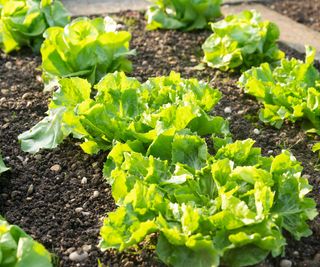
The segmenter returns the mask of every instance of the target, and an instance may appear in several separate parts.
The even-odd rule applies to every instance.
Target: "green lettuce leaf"
[[[66,109],[62,107],[63,108],[52,109],[48,112],[48,116],[42,120],[36,125],[29,130],[19,135],[18,138],[21,143],[21,149],[26,152],[32,153],[36,153],[41,149],[51,149],[56,147],[63,141],[65,137],[69,135],[69,132],[65,133],[62,128],[62,123],[63,115]]]
[[[0,174],[9,170],[11,168],[6,167],[5,163],[4,162],[1,153],[0,155]]]
[[[122,71],[107,75],[95,86],[96,94],[93,98],[90,84],[86,80],[79,78],[62,78],[58,83],[58,90],[54,92],[52,100],[49,105],[48,116],[30,130],[18,136],[24,151],[33,153],[42,148],[54,148],[69,135],[84,141],[81,146],[86,153],[93,154],[101,150],[109,150],[112,146],[114,140],[125,142],[138,140],[143,148],[139,150],[154,155],[163,159],[171,159],[171,155],[161,148],[165,145],[170,144],[175,133],[183,131],[194,132],[202,136],[210,134],[219,139],[229,141],[225,138],[230,136],[228,124],[223,118],[207,115],[220,99],[221,93],[204,82],[200,82],[195,79],[182,79],[179,74],[172,72],[169,76],[152,78],[142,84],[136,78],[128,78]]]
[[[45,249],[43,245],[35,241],[20,228],[14,225],[10,225],[0,216],[0,266],[15,267],[19,266],[30,267],[53,267],[51,254]]]
[[[105,165],[106,180],[112,185],[112,193],[119,208],[107,216],[101,229],[101,241],[100,245],[102,249],[114,248],[124,250],[137,245],[152,233],[158,233],[157,254],[164,263],[171,266],[182,266],[191,264],[197,266],[218,266],[222,264],[233,267],[253,265],[263,260],[270,254],[274,257],[283,254],[286,241],[282,230],[288,231],[297,239],[311,234],[307,221],[313,219],[317,214],[315,201],[306,196],[311,189],[306,179],[301,177],[302,166],[287,150],[275,157],[263,157],[259,148],[253,147],[254,141],[249,139],[225,145],[218,150],[215,156],[208,155],[205,141],[198,136],[187,133],[175,133],[167,142],[166,151],[173,156],[164,159],[156,158],[151,149],[148,156],[140,152],[136,142],[127,144],[117,143],[109,155]]]
[[[116,24],[110,17],[91,19],[84,17],[79,17],[64,27],[51,27],[44,33],[45,41],[41,47],[43,78],[46,86],[45,90],[50,90],[52,82],[61,78],[70,77],[80,77],[85,78],[93,85],[97,83],[106,74],[117,70],[128,72],[132,70],[132,65],[127,57],[135,52],[129,49],[129,43],[131,39],[131,33],[124,31],[116,31]]]
[[[148,8],[146,13],[147,23],[147,29],[152,30],[159,29],[178,29],[188,31],[207,28],[209,20],[210,22],[222,16],[220,9],[221,4],[223,0],[154,0],[150,0],[154,5]]]
[[[195,250],[191,249],[186,246],[179,246],[171,244],[162,234],[159,235],[156,251],[159,256],[160,260],[171,266],[180,267],[189,266],[210,267],[214,267],[219,265],[219,255],[215,248],[210,240],[207,240],[202,237],[196,238],[189,243],[192,242],[192,246],[195,247],[200,246]]]
[[[262,21],[260,14],[253,10],[251,11],[246,10],[239,14],[226,16],[223,20],[215,23],[211,23],[211,26],[213,33],[205,42],[202,47],[204,54],[204,60],[211,68],[218,68],[225,71],[232,69],[238,69],[245,70],[253,66],[257,66],[263,62],[275,63],[284,57],[284,53],[278,49],[276,42],[279,37],[279,30],[276,25],[268,21]]]
[[[268,63],[264,63],[259,67],[255,67],[242,74],[239,83],[240,87],[244,88],[245,92],[257,98],[264,106],[259,115],[260,119],[264,122],[272,125],[277,128],[280,128],[285,120],[293,122],[299,120],[303,121],[303,128],[308,132],[320,134],[320,73],[313,65],[316,52],[314,48],[306,47],[306,57],[305,62],[295,59],[283,59],[278,67],[272,68]]]
[[[30,46],[34,51],[39,52],[41,44],[44,41],[42,36],[46,29],[53,26],[64,26],[70,21],[70,15],[59,0],[49,0],[45,1],[35,0],[3,0],[0,4],[0,47],[4,52],[8,53],[14,50],[18,50],[23,46]]]
[[[320,156],[320,142],[316,143],[314,146],[313,144],[312,151],[315,152],[319,152],[319,158]]]

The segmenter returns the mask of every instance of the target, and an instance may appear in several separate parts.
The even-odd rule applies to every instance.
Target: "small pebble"
[[[82,205],[83,209],[86,209],[88,206],[88,202],[86,202]]]
[[[102,173],[97,173],[93,175],[93,178],[96,179],[100,179],[101,178],[101,174]],[[98,171],[100,172],[100,170]]]
[[[71,170],[76,170],[77,168],[77,164],[75,163],[74,162],[71,166]]]
[[[40,160],[42,158],[41,154],[37,154],[35,156],[34,154],[34,158],[37,160]]]
[[[267,150],[269,151],[266,153],[271,154],[275,151],[271,150]]]
[[[27,101],[26,108],[27,106],[27,108],[32,106],[32,102],[31,101]]]
[[[311,176],[307,174],[304,174],[302,177],[302,178],[309,179],[311,178]]]
[[[29,92],[28,92],[24,94],[23,93],[22,98],[24,100],[29,98],[33,95]]]
[[[254,134],[259,135],[260,134],[260,130],[256,128],[253,130],[253,132]]]
[[[18,155],[17,157],[22,163],[24,160],[24,158],[22,156]]]
[[[92,249],[92,245],[88,245],[86,244],[82,246],[83,251],[88,252]]]
[[[1,93],[4,95],[8,95],[9,94],[9,90],[7,89],[1,89]]]
[[[134,263],[130,261],[128,261],[122,266],[127,267],[134,267]]]
[[[28,189],[27,192],[27,194],[28,196],[32,194],[34,190],[34,188],[33,184],[31,184]]]
[[[292,261],[286,259],[282,259],[284,260],[281,260],[280,265],[280,267],[291,267],[292,265]]]
[[[231,108],[229,107],[227,107],[223,110],[225,111],[223,112],[228,114],[232,112]]]
[[[87,178],[85,177],[83,177],[81,181],[81,184],[87,184]]]
[[[83,208],[81,207],[79,207],[74,210],[78,213],[79,213],[83,211]]]
[[[9,127],[10,125],[9,121],[8,123],[5,123],[2,127],[2,129],[5,129]]]
[[[93,194],[93,198],[97,198],[99,195],[99,191],[94,191]]]
[[[79,262],[83,261],[88,258],[88,254],[89,253],[85,252],[81,254],[80,255],[77,251],[73,251],[75,252],[70,253],[69,258],[72,261]]]
[[[5,63],[5,67],[8,69],[12,69],[12,62],[9,61]]]
[[[27,166],[29,158],[27,158],[22,162],[23,166]]]
[[[90,216],[91,213],[89,212],[82,212],[82,215],[85,216]]]
[[[51,171],[56,172],[60,172],[61,170],[61,166],[58,164],[53,165],[50,169]]]
[[[314,260],[315,262],[319,262],[320,264],[320,252],[319,252],[315,255]]]
[[[94,162],[93,164],[92,162],[92,167],[95,169],[99,168],[99,163],[98,162]]]
[[[36,78],[37,81],[41,83],[42,83],[42,77],[39,75],[37,75]]]

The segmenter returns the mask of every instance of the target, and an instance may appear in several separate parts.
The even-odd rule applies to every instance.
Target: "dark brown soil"
[[[283,14],[289,17],[298,22],[309,26],[315,30],[320,31],[320,0],[274,0],[270,3],[266,2],[270,7],[278,12]]]
[[[100,225],[105,214],[115,208],[109,188],[102,178],[101,169],[107,153],[102,153],[96,156],[88,156],[79,149],[75,140],[68,139],[56,149],[42,152],[34,156],[21,152],[17,139],[18,135],[32,126],[42,118],[47,108],[47,102],[50,95],[43,93],[39,78],[40,72],[34,69],[40,65],[40,57],[30,55],[30,51],[26,49],[21,52],[8,56],[1,54],[0,61],[0,145],[6,163],[12,168],[11,173],[7,173],[0,185],[0,212],[11,222],[19,225],[59,257],[61,266],[97,266],[98,259],[107,266],[161,266],[152,250],[141,248],[133,253],[118,253],[114,251],[100,252],[97,247]],[[238,74],[222,73],[208,68],[203,71],[192,69],[202,60],[201,45],[210,32],[184,33],[173,31],[161,31],[145,32],[143,15],[137,12],[126,12],[117,15],[117,20],[126,25],[133,34],[132,47],[137,50],[137,56],[133,59],[134,69],[132,75],[144,80],[151,76],[168,74],[172,70],[178,71],[185,77],[195,77],[209,82],[223,92],[224,96],[214,113],[228,117],[235,139],[254,138],[265,154],[276,154],[285,148],[290,149],[305,167],[304,173],[314,187],[312,194],[320,206],[320,173],[314,169],[319,158],[309,150],[314,142],[313,138],[305,135],[298,125],[285,125],[280,131],[264,125],[257,118],[259,107],[255,100],[243,94],[236,86]],[[320,266],[313,258],[320,256],[320,217],[310,224],[314,232],[311,237],[296,241],[289,239],[285,258],[293,262],[293,266]],[[75,250],[88,252],[88,258],[80,263],[71,262],[68,255]],[[279,266],[281,258],[269,259],[260,266]],[[223,113],[227,106],[233,111],[229,114]],[[59,165],[56,172],[50,169],[53,165]],[[261,131],[259,135],[254,134],[255,127]],[[98,191],[100,196],[93,198],[94,191]],[[83,184],[83,177],[87,177],[87,183]]]

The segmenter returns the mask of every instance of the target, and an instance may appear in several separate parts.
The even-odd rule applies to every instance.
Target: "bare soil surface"
[[[122,266],[126,267],[141,266],[163,266],[158,260],[154,252],[145,244],[130,253],[119,253],[112,250],[102,253],[97,247],[102,219],[108,211],[115,209],[110,189],[106,184],[102,176],[102,165],[108,153],[91,156],[84,154],[79,147],[76,140],[68,139],[56,149],[43,151],[35,155],[23,153],[20,149],[17,136],[34,125],[44,117],[50,95],[42,92],[42,85],[39,78],[41,74],[36,68],[41,64],[39,56],[32,54],[27,48],[20,52],[10,55],[0,54],[0,147],[6,163],[13,170],[2,176],[0,187],[0,214],[4,215],[9,222],[19,225],[57,256],[58,265],[63,267],[84,266],[97,266],[98,258],[106,266]],[[223,99],[212,112],[229,118],[231,130],[235,139],[253,138],[262,149],[264,154],[275,155],[283,149],[290,149],[304,167],[304,173],[314,188],[312,195],[316,200],[320,211],[320,172],[314,169],[319,157],[310,150],[315,141],[313,136],[308,136],[300,129],[299,125],[285,124],[281,131],[260,123],[257,116],[260,105],[252,98],[244,94],[236,85],[239,74],[225,73],[207,68],[203,72],[192,68],[199,64],[202,56],[201,45],[209,35],[208,31],[185,33],[174,31],[145,31],[145,22],[142,14],[138,12],[123,12],[115,15],[116,19],[133,33],[132,48],[137,49],[137,56],[133,58],[134,70],[131,74],[144,82],[149,76],[167,75],[172,70],[179,72],[185,77],[195,77],[206,81],[223,92]],[[294,266],[320,267],[320,219],[318,216],[310,225],[314,235],[298,241],[289,238],[285,256],[267,260],[258,266],[262,267],[279,267],[282,259],[289,259]],[[71,261],[69,255],[75,251],[85,255],[86,259],[79,262]],[[226,107],[230,107],[232,112],[227,114],[223,113]],[[289,56],[302,57],[287,50]],[[260,134],[256,135],[254,129],[259,129]]]
[[[320,31],[320,0],[274,0],[270,3],[266,2],[269,7],[280,13],[289,17],[298,22],[306,25],[310,27],[315,30]]]

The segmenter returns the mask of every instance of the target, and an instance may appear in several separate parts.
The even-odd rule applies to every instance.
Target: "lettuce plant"
[[[220,9],[220,6],[223,0],[154,0],[150,0],[150,2],[154,2],[154,6],[149,7],[146,14],[147,20],[147,29],[152,30],[159,28],[164,29],[179,29],[188,31],[198,29],[202,29],[207,27],[209,21],[213,21],[218,18],[222,16]]]
[[[284,229],[297,239],[312,234],[306,221],[312,219],[317,215],[315,201],[305,196],[312,189],[306,179],[301,177],[302,166],[287,150],[275,157],[263,157],[259,148],[253,147],[254,141],[249,139],[228,144],[220,148],[214,156],[210,156],[205,141],[198,136],[182,133],[176,133],[169,143],[163,143],[161,147],[169,151],[167,157],[160,159],[152,152],[147,156],[142,155],[136,142],[117,143],[109,154],[104,170],[105,175],[112,188],[112,194],[119,208],[109,213],[101,229],[101,239],[100,246],[102,250],[113,248],[122,251],[137,245],[153,232],[158,234],[156,251],[160,259],[169,266],[199,266],[208,267],[224,265],[235,267],[253,265],[263,260],[270,254],[275,257],[283,254],[286,241],[283,233]]]
[[[142,84],[136,78],[129,78],[122,72],[117,72],[106,76],[95,86],[96,92],[95,98],[91,98],[91,86],[86,80],[79,78],[66,78],[59,80],[60,88],[53,94],[53,98],[49,106],[48,116],[30,130],[20,135],[21,146],[24,151],[34,153],[43,148],[54,148],[70,134],[85,141],[81,146],[85,152],[91,154],[103,150],[109,150],[112,146],[113,140],[124,142],[135,140],[141,141],[145,150],[159,150],[159,157],[168,152],[160,147],[156,139],[168,142],[173,133],[183,131],[195,132],[202,136],[212,134],[223,143],[225,138],[229,135],[228,123],[222,118],[208,115],[220,98],[222,93],[203,82],[199,82],[195,79],[182,79],[179,74],[172,72],[170,76],[152,78]]]
[[[284,57],[284,53],[279,49],[276,42],[279,37],[279,29],[275,24],[268,21],[262,21],[260,14],[253,10],[251,11],[246,10],[239,14],[233,15],[229,15],[219,22],[211,23],[213,33],[205,42],[202,47],[204,54],[204,60],[210,67],[220,69],[224,71],[239,68],[244,71],[252,66],[257,66],[264,62],[274,63]]]
[[[63,28],[61,27],[50,27],[44,34],[45,40],[41,48],[43,77],[45,84],[49,83],[63,77],[79,77],[86,78],[92,85],[97,83],[105,74],[118,70],[128,72],[132,70],[132,65],[127,57],[135,52],[129,50],[129,43],[132,35],[126,31],[117,31],[117,25],[110,17],[91,19],[82,17],[74,20]]]
[[[17,226],[8,224],[1,216],[0,219],[0,266],[11,267],[16,267],[20,266],[27,267],[52,267],[52,261],[50,253],[39,243],[35,241],[20,228]]]
[[[306,60],[303,62],[294,58],[290,60],[286,59],[282,60],[280,65],[273,69],[268,63],[263,63],[260,67],[256,67],[249,70],[242,75],[239,81],[239,85],[244,88],[245,92],[257,98],[262,103],[264,107],[260,112],[260,118],[263,122],[268,123],[279,129],[285,120],[295,122],[298,120],[302,120],[306,129],[310,132],[314,132],[320,135],[320,72],[313,66],[316,50],[310,47],[306,47]]]
[[[318,152],[319,154],[319,159],[320,157],[320,142],[319,142],[315,144],[312,149],[313,152]]]
[[[43,40],[43,34],[46,29],[53,26],[64,26],[69,22],[70,18],[69,14],[59,0],[0,0],[0,47],[4,52],[8,53],[14,50],[18,50],[23,46],[30,46],[34,51],[38,52]]]
[[[9,170],[11,168],[6,167],[6,166],[0,153],[0,174],[4,172]]]

